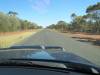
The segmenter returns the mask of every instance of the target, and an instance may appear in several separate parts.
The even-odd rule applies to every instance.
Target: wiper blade
[[[20,59],[18,62],[18,59],[8,59],[10,60],[6,60],[2,62],[0,62],[0,66],[11,66],[9,67],[13,66],[17,66],[18,68],[18,66],[25,67],[30,67],[35,68],[33,67],[37,68],[44,69],[52,71],[61,72],[65,73],[69,73],[70,68],[69,70],[68,68],[67,70],[64,68],[56,67],[44,65],[36,63],[29,61],[24,61]]]
[[[65,49],[59,46],[49,46],[37,45],[30,46],[29,44],[29,46],[27,45],[23,46],[14,46],[7,48],[0,48],[0,50],[4,50],[17,49],[21,49],[19,50],[24,49],[33,49],[46,50],[56,50],[65,51]]]
[[[37,45],[35,46],[14,46],[7,48],[0,48],[0,50],[4,50],[13,49],[41,49],[42,51],[42,46]]]
[[[100,75],[100,68],[99,68],[89,65],[77,63],[68,61],[69,62],[65,61],[54,60],[44,59],[10,59],[8,60],[13,61],[14,64],[13,65],[16,63],[19,65],[19,64],[25,66],[25,65],[33,67],[31,66],[35,65],[38,66],[36,65],[41,66],[45,68],[50,67],[48,68],[54,69],[58,69],[66,71],[71,71],[83,73],[92,74],[96,75]],[[67,67],[60,67],[48,65],[51,63],[53,64],[57,63],[59,64],[63,64]],[[33,62],[44,62],[44,64],[36,63]],[[45,64],[47,61],[48,64],[47,65]],[[11,65],[12,65],[12,64],[11,63]]]

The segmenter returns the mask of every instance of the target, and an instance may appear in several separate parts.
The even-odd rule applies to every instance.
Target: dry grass
[[[0,48],[3,48],[8,47],[16,43],[21,41],[26,38],[30,36],[34,33],[38,31],[39,30],[26,30],[28,31],[16,32],[12,32],[4,33],[0,33]]]
[[[95,35],[83,34],[73,34],[72,37],[76,38],[85,39],[96,40],[100,40],[100,35]]]

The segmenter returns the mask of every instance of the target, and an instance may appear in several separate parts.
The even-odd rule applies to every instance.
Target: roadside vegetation
[[[79,33],[84,34],[82,33],[89,34],[95,35],[94,34],[98,35],[96,34],[100,35],[100,2],[97,3],[93,5],[88,6],[86,9],[86,14],[84,15],[76,15],[76,13],[72,13],[71,16],[72,21],[69,23],[64,22],[66,21],[60,21],[56,24],[54,24],[50,25],[46,28],[53,29],[63,32]],[[92,39],[96,40],[95,41],[95,42],[100,44],[100,36],[99,39],[96,39],[96,37]],[[78,37],[80,38],[81,37],[82,38],[82,36]],[[85,36],[85,38],[83,37],[85,40],[86,38]],[[88,37],[87,39],[89,39]]]
[[[37,29],[41,29],[42,27],[37,25],[36,23],[28,21],[29,20],[23,20],[18,17],[17,18],[18,13],[13,11],[10,11],[7,13],[0,12],[0,48],[3,48],[8,47],[16,43],[21,41],[26,38],[30,36],[34,33],[37,32]]]
[[[9,12],[5,14],[6,13],[0,12],[0,32],[9,32],[20,31],[32,29],[38,29],[43,27],[39,26],[35,23],[31,22],[27,20],[23,20],[17,17],[18,13],[17,12],[9,11]]]
[[[15,44],[16,43],[20,42],[26,38],[36,33],[36,31],[33,32],[32,29],[31,31],[27,31],[17,32],[13,32],[16,34],[11,33],[11,31],[8,35],[8,33],[4,35],[4,33],[0,38],[0,48],[6,48],[11,46]]]

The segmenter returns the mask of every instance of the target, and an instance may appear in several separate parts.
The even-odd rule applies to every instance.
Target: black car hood
[[[40,51],[35,53],[34,52],[29,55],[28,55],[24,58],[28,58],[39,59],[45,59],[56,60],[67,61],[71,61],[72,62],[86,64],[92,65],[94,64],[84,58],[81,57],[73,53],[66,52],[62,51],[56,51],[58,52],[54,51],[56,52],[51,51],[47,51],[43,50],[44,51]]]
[[[77,63],[88,64],[89,65],[93,65],[91,62],[73,53],[70,53],[62,51],[58,51],[54,50],[56,51],[41,50],[29,50],[25,49],[27,50],[9,50],[1,51],[0,54],[0,59],[9,59],[13,58],[11,59],[15,58],[13,59],[17,58],[15,59],[19,58],[34,59],[45,59],[54,60],[69,61]]]

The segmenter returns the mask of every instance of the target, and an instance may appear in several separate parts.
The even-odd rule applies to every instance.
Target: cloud
[[[48,12],[48,8],[51,2],[51,0],[29,0],[33,9],[34,10],[39,13],[45,14],[44,13]]]

